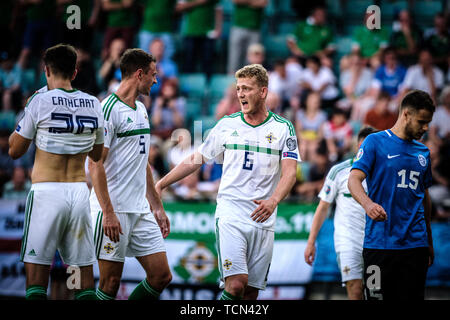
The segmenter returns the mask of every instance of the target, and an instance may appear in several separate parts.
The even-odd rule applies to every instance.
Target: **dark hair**
[[[311,55],[313,56],[309,56],[307,59],[307,62],[310,61],[314,63],[320,67],[321,66],[321,62],[319,57],[315,55]]]
[[[145,52],[144,50],[140,49],[132,48],[134,49],[127,49],[124,53],[120,59],[120,69],[122,74],[122,78],[127,78],[131,76],[135,72],[139,69],[141,69],[146,73],[148,72],[150,63],[155,62],[156,64],[156,59],[152,55]]]
[[[412,90],[405,95],[402,100],[400,104],[400,110],[407,108],[417,111],[424,109],[429,111],[433,113],[435,112],[435,106],[430,96],[427,92],[419,90]]]
[[[43,59],[44,63],[50,70],[54,74],[62,77],[65,79],[71,79],[74,73],[76,68],[77,54],[73,46],[65,44],[59,44],[49,48],[45,51]]]
[[[373,133],[375,133],[379,131],[369,126],[366,127],[362,128],[359,132],[357,138],[358,141],[362,139],[364,139],[369,135]]]
[[[378,95],[377,98],[377,100],[391,100],[391,96],[390,95],[387,91],[381,90]]]
[[[382,52],[382,60],[384,61],[386,55],[389,54],[394,54],[397,58],[397,52],[396,48],[392,46],[389,46],[385,48]]]

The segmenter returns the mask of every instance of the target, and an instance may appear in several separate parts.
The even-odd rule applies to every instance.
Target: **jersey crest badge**
[[[271,131],[266,137],[265,135],[265,137],[269,143],[273,143],[271,142],[278,139],[273,135],[273,134]]]
[[[425,157],[423,155],[419,154],[418,156],[418,160],[421,166],[425,167],[427,163],[427,161]]]
[[[230,270],[231,266],[232,266],[232,262],[227,259],[225,259],[225,261],[223,265],[224,266],[226,270]]]
[[[363,154],[364,153],[362,148],[360,148],[356,156],[355,161],[357,161],[362,158]]]

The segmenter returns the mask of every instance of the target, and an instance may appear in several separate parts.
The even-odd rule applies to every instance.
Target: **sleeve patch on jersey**
[[[19,125],[17,125],[16,131],[19,132],[21,130],[21,126]]]
[[[288,138],[286,141],[286,145],[289,150],[291,151],[296,149],[296,143],[295,139],[291,138]]]
[[[290,152],[284,152],[283,154],[283,158],[293,158],[297,160],[298,159],[298,155],[296,153]]]
[[[360,148],[356,156],[355,161],[357,161],[362,158],[363,154],[364,153],[362,148]]]

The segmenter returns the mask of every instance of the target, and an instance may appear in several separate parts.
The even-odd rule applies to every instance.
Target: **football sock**
[[[29,286],[26,290],[26,297],[24,297],[28,300],[47,300],[47,290],[45,287],[38,285],[31,285],[33,286]]]
[[[159,292],[150,286],[146,279],[142,280],[139,284],[133,291],[130,295],[128,299],[129,300],[156,300],[160,297],[160,292]]]
[[[98,300],[95,289],[91,288],[89,289],[85,289],[75,292],[74,296],[75,300]]]
[[[96,293],[97,299],[100,300],[115,300],[115,297],[108,294],[103,291],[99,288],[97,288]]]
[[[223,290],[221,297],[220,296],[219,300],[242,300],[242,298],[238,296],[235,296],[231,294],[225,290]]]

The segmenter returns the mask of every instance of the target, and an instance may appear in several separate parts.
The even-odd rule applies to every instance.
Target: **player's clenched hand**
[[[104,234],[108,237],[114,242],[118,242],[120,237],[120,234],[123,234],[119,220],[113,211],[112,213],[103,215],[102,224],[103,224]]]
[[[364,208],[368,216],[375,221],[383,221],[387,219],[387,215],[383,207],[376,203],[373,202],[367,206],[368,207]]]
[[[275,209],[277,204],[275,200],[269,199],[265,200],[253,200],[254,203],[258,204],[258,206],[255,210],[250,216],[254,221],[259,222],[265,222],[271,215]]]
[[[312,266],[313,263],[315,258],[316,249],[314,244],[311,244],[308,242],[306,247],[304,253],[305,262],[310,265]]]
[[[158,224],[160,228],[163,238],[165,238],[169,235],[170,231],[170,222],[163,208],[158,208],[153,211],[153,213]]]

